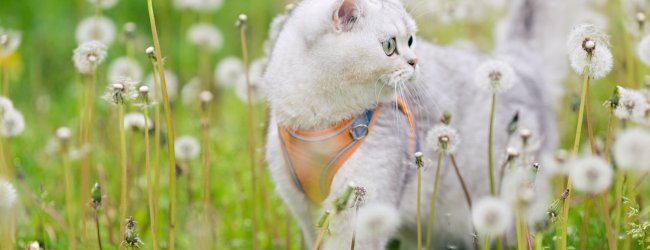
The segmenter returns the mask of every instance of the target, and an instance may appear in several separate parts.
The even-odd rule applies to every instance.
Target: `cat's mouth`
[[[409,82],[414,81],[417,76],[419,70],[412,68],[401,68],[380,77],[379,81],[382,85],[386,85],[395,88],[404,87]]]

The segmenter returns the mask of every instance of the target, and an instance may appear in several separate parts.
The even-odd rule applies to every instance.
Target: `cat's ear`
[[[361,14],[360,1],[364,0],[340,0],[332,15],[332,23],[333,27],[336,32],[346,32],[351,30],[358,20]]]

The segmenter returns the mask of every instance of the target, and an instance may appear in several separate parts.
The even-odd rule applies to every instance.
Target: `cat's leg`
[[[398,221],[392,228],[379,229],[384,232],[367,233],[371,231],[357,222],[358,215],[355,209],[351,208],[351,204],[341,212],[332,217],[329,226],[329,232],[325,237],[323,249],[349,249],[355,229],[357,233],[355,244],[355,249],[383,249],[392,237],[392,232],[384,231],[396,231],[399,224],[398,202],[403,188],[407,164],[400,159],[404,156],[396,150],[382,148],[371,148],[373,153],[360,151],[348,160],[336,175],[332,184],[330,195],[323,204],[324,209],[331,209],[333,200],[340,196],[351,182],[355,186],[365,188],[364,204],[359,211],[364,213],[364,206],[380,205],[386,208],[391,209],[395,212],[384,214]],[[396,141],[394,145],[398,145],[401,143]],[[392,145],[386,142],[382,145]],[[371,145],[373,143],[365,142]],[[380,219],[379,223],[383,223]],[[359,230],[367,230],[362,232]]]
[[[272,125],[268,132],[267,149],[266,155],[271,174],[275,184],[277,194],[281,197],[285,204],[289,209],[301,228],[306,245],[311,246],[315,240],[316,233],[316,229],[313,217],[315,209],[311,202],[295,185],[291,173],[285,163],[278,138],[277,130]]]

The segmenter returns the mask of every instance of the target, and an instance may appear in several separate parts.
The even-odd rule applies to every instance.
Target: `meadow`
[[[284,12],[289,0],[213,0],[180,7],[181,0],[102,1],[76,0],[27,0],[0,2],[0,97],[0,118],[12,112],[19,112],[25,127],[12,133],[10,123],[3,121],[0,127],[0,212],[0,249],[305,249],[299,227],[275,192],[264,158],[264,138],[268,113],[260,88],[269,27],[274,17]],[[650,42],[642,43],[650,24],[646,19],[650,5],[645,1],[619,0],[586,1],[584,8],[575,12],[579,20],[568,27],[587,22],[597,24],[609,37],[608,47],[613,55],[613,68],[605,77],[582,78],[581,72],[569,71],[557,112],[560,147],[573,156],[553,158],[565,160],[592,150],[612,168],[611,185],[593,192],[576,191],[566,198],[564,177],[554,180],[551,191],[553,203],[545,207],[544,226],[534,227],[519,222],[516,229],[530,228],[529,237],[518,234],[514,249],[650,249],[650,188],[646,176],[650,166],[622,166],[610,156],[616,138],[634,127],[647,132],[649,88]],[[487,52],[492,50],[495,23],[505,15],[507,4],[466,3],[471,1],[434,0],[427,6],[411,11],[419,23],[420,37],[440,44]],[[634,119],[615,113],[627,97],[640,106],[648,106]],[[631,162],[649,160],[650,144],[637,144]],[[92,40],[104,40],[106,54],[96,53],[96,47],[87,47],[86,55],[79,49]],[[583,133],[576,141],[576,123],[585,118]],[[153,35],[150,10],[155,14],[157,35]],[[86,34],[78,34],[84,22],[90,27]],[[585,81],[591,81],[591,89],[584,91]],[[132,81],[122,81],[119,76],[132,76]],[[561,235],[565,233],[567,247],[563,246]],[[415,0],[409,0],[408,6],[418,6]],[[163,80],[167,89],[158,92]],[[73,54],[84,57],[73,62]],[[162,68],[169,72],[160,77]],[[590,112],[583,113],[583,104]]]

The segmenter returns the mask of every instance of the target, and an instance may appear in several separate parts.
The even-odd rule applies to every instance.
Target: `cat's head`
[[[332,84],[348,86],[362,84],[369,84],[380,86],[376,83],[386,84],[391,88],[405,83],[417,74],[417,58],[414,52],[416,27],[415,22],[406,11],[399,0],[303,0],[293,12],[280,35],[272,54],[272,61],[281,61],[282,65],[297,69],[308,68],[310,76],[318,79],[338,81]]]
[[[418,74],[418,66],[414,48],[417,28],[414,21],[406,11],[399,0],[302,0],[290,14],[279,33],[275,30],[271,34],[278,34],[272,49],[264,80],[268,100],[280,122],[296,127],[311,128],[326,125],[367,109],[378,103],[394,100],[395,94]]]

